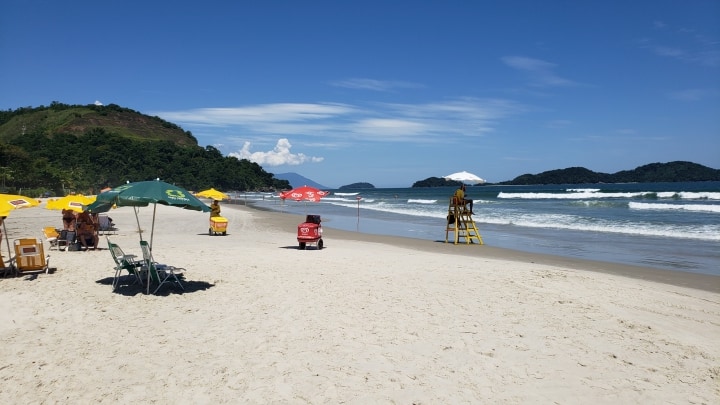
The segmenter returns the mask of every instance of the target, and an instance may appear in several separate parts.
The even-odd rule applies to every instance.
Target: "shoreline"
[[[431,241],[423,239],[391,235],[383,235],[338,229],[328,225],[323,225],[325,247],[331,247],[333,238],[399,246],[428,252],[466,256],[476,258],[488,258],[525,263],[539,264],[578,270],[591,271],[697,289],[720,294],[720,276],[668,270],[650,267],[593,260],[530,252],[485,245],[471,245],[446,243],[442,240]],[[303,216],[259,207],[252,203],[241,202],[239,203],[226,203],[225,206],[243,208],[260,213],[261,221],[289,231],[293,231],[289,224],[296,220],[295,226],[304,220]]]

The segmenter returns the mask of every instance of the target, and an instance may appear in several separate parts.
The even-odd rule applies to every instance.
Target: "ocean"
[[[532,252],[720,276],[720,182],[685,182],[681,183],[657,183],[509,186],[467,186],[466,197],[474,200],[474,218],[485,245]],[[444,242],[449,200],[457,187],[435,188],[392,188],[353,190],[326,190],[332,193],[316,203],[281,200],[276,194],[258,193],[230,193],[234,200],[266,209],[302,215],[321,214],[326,239],[332,238],[331,228],[374,234],[401,236]]]

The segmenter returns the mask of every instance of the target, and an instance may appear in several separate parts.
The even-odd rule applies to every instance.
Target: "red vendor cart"
[[[297,238],[299,245],[299,249],[304,250],[308,244],[316,244],[318,250],[322,249],[323,247],[321,219],[320,215],[307,215],[305,222],[298,225]]]

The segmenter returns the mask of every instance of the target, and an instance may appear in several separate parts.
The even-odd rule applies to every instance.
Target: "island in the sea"
[[[346,185],[339,187],[339,190],[347,190],[366,189],[374,189],[375,187],[373,184],[365,182],[357,182],[359,183],[354,183]]]

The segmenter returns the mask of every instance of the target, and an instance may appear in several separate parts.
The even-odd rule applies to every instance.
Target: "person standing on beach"
[[[470,213],[472,215],[474,215],[473,209],[473,205],[474,201],[471,199],[466,199],[465,196],[465,192],[466,188],[465,184],[461,184],[461,185],[456,191],[454,195],[455,200],[457,204],[468,205],[469,205]]]
[[[210,207],[211,208],[210,215],[211,219],[213,217],[219,217],[220,215],[221,210],[219,205],[219,201],[214,199]]]

